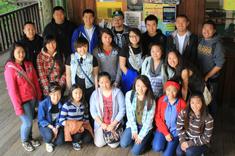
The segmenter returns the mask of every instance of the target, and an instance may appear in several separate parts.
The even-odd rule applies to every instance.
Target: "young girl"
[[[15,43],[11,52],[10,57],[5,66],[4,74],[9,96],[13,105],[16,115],[21,119],[22,123],[20,130],[22,145],[26,151],[33,151],[36,147],[40,145],[39,141],[32,139],[32,131],[34,111],[37,104],[37,100],[41,100],[41,92],[36,72],[31,62],[25,60],[25,50],[23,44],[19,43]]]
[[[97,58],[99,64],[99,68],[100,72],[107,72],[111,75],[111,79],[114,85],[114,86],[118,86],[119,83],[121,78],[121,71],[119,67],[118,57],[120,49],[118,48],[114,42],[113,37],[112,31],[110,29],[106,28],[105,28],[100,31],[100,42],[97,48],[93,51],[93,55]]]
[[[164,53],[163,49],[161,45],[157,43],[154,43],[150,44],[150,54],[152,55],[146,58],[145,59],[142,65],[141,72],[142,75],[146,75],[149,79],[151,83],[152,89],[156,98],[160,97],[163,93],[163,86],[167,80],[166,69],[165,71],[165,66],[163,63],[163,57]]]
[[[66,141],[72,141],[72,143],[74,150],[80,150],[81,148],[81,141],[85,142],[86,143],[91,142],[92,138],[90,133],[88,132],[92,132],[92,129],[89,123],[88,106],[84,98],[84,95],[82,89],[79,85],[75,84],[71,86],[70,96],[70,100],[63,105],[60,116],[59,122],[64,126],[65,140]],[[74,126],[73,133],[72,130],[68,127],[71,127]]]
[[[137,28],[131,28],[129,32],[129,44],[128,44],[123,48],[122,49],[119,56],[119,60],[120,68],[122,72],[122,81],[121,83],[122,91],[125,93],[130,90],[131,90],[133,83],[135,79],[138,75],[140,71],[141,66],[143,61],[142,56],[143,58],[143,52],[141,42],[141,33],[139,29]]]
[[[191,95],[187,109],[180,112],[180,113],[177,120],[177,129],[179,137],[179,140],[180,144],[178,145],[177,152],[177,156],[184,156],[182,155],[191,156],[199,156],[205,152],[212,136],[213,126],[213,119],[209,113],[208,113],[204,99],[202,94],[200,94],[196,93]]]
[[[51,82],[49,85],[49,96],[42,101],[40,102],[38,110],[38,124],[40,133],[46,143],[46,150],[47,152],[51,152],[54,150],[54,146],[63,144],[64,140],[64,136],[63,129],[59,123],[59,114],[61,110],[62,106],[62,105],[60,101],[61,97],[61,86],[56,82]]]
[[[172,81],[167,81],[164,86],[164,89],[166,94],[159,98],[156,111],[155,117],[155,121],[157,128],[154,135],[154,139],[152,143],[152,147],[155,152],[159,152],[162,151],[164,156],[170,156],[174,155],[176,148],[178,145],[179,140],[178,139],[178,135],[176,130],[177,126],[176,124],[177,118],[178,115],[181,110],[185,109],[186,105],[185,101],[181,98],[179,98],[178,93],[180,89],[180,85],[176,82]]]
[[[126,107],[127,119],[126,128],[122,135],[120,143],[121,147],[125,148],[129,146],[130,144],[134,144],[131,150],[131,152],[135,155],[139,155],[145,150],[147,145],[151,138],[151,129],[153,128],[152,124],[154,116],[155,110],[155,101],[153,93],[149,79],[144,75],[139,75],[136,79],[134,83],[133,88],[132,90],[126,93],[125,102],[126,100]]]
[[[111,82],[111,76],[106,72],[101,72],[99,75],[98,79],[99,87],[98,89],[94,91],[90,99],[90,111],[93,118],[95,122],[94,123],[94,142],[97,147],[102,147],[108,144],[111,148],[115,148],[119,146],[119,141],[114,142],[110,143],[105,141],[103,132],[106,131],[110,132],[113,131],[118,124],[122,124],[123,118],[125,114],[125,103],[124,96],[120,89],[116,88],[117,87],[112,87]]]

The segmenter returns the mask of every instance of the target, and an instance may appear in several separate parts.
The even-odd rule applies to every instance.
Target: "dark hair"
[[[206,21],[203,23],[203,27],[205,24],[208,24],[212,26],[215,31],[216,29],[216,25],[214,21],[210,20]]]
[[[95,17],[95,14],[93,10],[91,9],[85,9],[82,14],[84,16],[86,14],[90,14],[88,13],[92,14],[93,17]]]
[[[26,21],[23,26],[24,27],[28,24],[33,25],[35,28],[35,23],[31,21]]]
[[[128,34],[128,36],[130,36],[130,32],[132,32],[136,34],[138,37],[139,35],[139,39],[140,39],[138,43],[139,45],[143,45],[141,44],[142,42],[142,38],[141,31],[137,28],[130,28]],[[130,42],[130,38],[129,40],[129,44],[132,44]]]
[[[79,37],[74,44],[74,46],[75,50],[80,47],[87,45],[89,48],[89,43],[87,39],[83,37]]]
[[[157,25],[158,23],[158,19],[155,15],[151,14],[149,15],[145,18],[145,23],[146,25],[147,21],[155,21]]]
[[[186,113],[184,117],[184,121],[185,127],[187,130],[189,126],[189,122],[190,118],[189,119],[190,114],[194,114],[194,113],[191,107],[190,102],[191,104],[191,99],[197,97],[195,98],[199,98],[201,100],[202,104],[202,106],[200,112],[200,121],[203,125],[205,121],[207,116],[208,116],[209,113],[208,112],[206,104],[204,98],[203,94],[199,92],[195,92],[191,94],[189,98],[187,106],[185,112],[186,110]],[[201,126],[201,128],[205,127],[203,126]],[[203,129],[201,129],[201,133],[203,130]]]
[[[58,91],[61,91],[62,89],[58,82],[50,82],[49,85],[49,91],[48,89],[49,93],[50,93]]]
[[[154,42],[150,43],[148,47],[149,47],[149,50],[151,54],[151,50],[153,46],[155,46],[159,47],[162,53],[162,57],[160,58],[164,58],[164,49],[162,45],[159,43]]]
[[[178,18],[184,18],[188,23],[189,21],[188,17],[184,14],[180,14],[176,16],[176,20]]]
[[[111,35],[112,40],[111,45],[113,48],[117,48],[117,47],[114,40],[114,36],[112,32],[109,28],[104,28],[100,30],[99,38],[100,38],[98,46],[101,50],[103,50],[102,35],[105,33],[109,35],[110,37]]]
[[[55,36],[51,35],[46,35],[45,37],[44,35],[43,42],[43,51],[47,52],[48,50],[46,47],[47,44],[53,41],[57,41],[56,40]]]
[[[55,11],[62,11],[64,14],[65,11],[63,7],[59,6],[55,6],[53,9],[53,15]]]
[[[19,42],[15,42],[11,48],[10,51],[10,56],[6,63],[9,61],[11,61],[15,62],[14,52],[16,48],[17,47],[21,47],[25,50],[24,51],[26,55],[26,50],[25,46],[21,43]],[[22,61],[26,60],[26,56],[25,59]]]
[[[98,81],[99,81],[101,77],[107,77],[110,81],[111,82],[112,81],[111,78],[110,74],[107,72],[100,72],[98,75]]]
[[[154,95],[151,85],[151,83],[148,77],[144,75],[140,75],[137,77],[136,78],[133,84],[132,90],[135,92],[136,92],[136,88],[135,87],[137,80],[139,80],[143,82],[147,89],[146,93],[145,94],[146,99],[145,99],[147,102],[147,110],[149,111],[151,109],[155,98]]]
[[[82,87],[78,84],[73,84],[69,92],[69,98],[72,102],[74,100],[72,94],[72,93],[75,89],[79,89],[78,88],[82,90],[82,97],[80,101],[83,103],[85,103],[85,95]]]

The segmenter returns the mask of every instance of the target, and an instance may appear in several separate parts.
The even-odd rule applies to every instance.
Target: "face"
[[[140,37],[132,31],[129,33],[129,39],[131,44],[134,45],[138,45],[139,41],[140,41]]]
[[[107,33],[103,33],[101,38],[103,45],[109,46],[110,44],[111,46],[112,41],[112,37],[108,34]]]
[[[61,10],[56,10],[53,15],[53,17],[55,21],[56,24],[63,24],[65,19],[65,16],[63,11]]]
[[[183,32],[187,31],[187,27],[189,24],[189,22],[187,21],[188,20],[182,17],[178,17],[176,20],[175,24],[177,29],[177,31],[182,32]]]
[[[200,111],[202,107],[202,102],[200,98],[198,97],[195,97],[191,98],[190,102],[190,106],[194,113],[196,114],[200,114]]]
[[[72,97],[74,101],[78,103],[79,102],[81,101],[83,94],[82,90],[79,88],[77,88],[73,90],[72,93]]]
[[[15,62],[21,64],[23,61],[25,57],[25,52],[23,48],[19,46],[15,48],[14,53]]]
[[[216,31],[211,24],[204,24],[202,30],[202,34],[205,39],[209,39],[212,38]]]
[[[81,47],[77,47],[77,52],[82,56],[86,55],[88,50],[88,46],[86,45],[82,45]]]
[[[169,65],[173,68],[176,68],[178,64],[179,63],[178,58],[175,53],[171,52],[168,54],[168,60],[167,60]]]
[[[104,90],[108,90],[111,89],[111,82],[107,76],[103,76],[99,78],[99,84],[100,88]]]
[[[135,87],[136,91],[138,95],[145,95],[145,94],[147,90],[148,89],[142,81],[138,79],[136,82]]]
[[[56,42],[57,41],[54,40],[50,41],[50,42],[46,44],[46,47],[48,51],[47,52],[52,55],[53,55],[56,50]]]
[[[177,91],[177,87],[176,89],[175,87],[171,85],[172,86],[168,86],[165,90],[167,96],[169,100],[174,99],[177,97],[178,89]]]
[[[115,27],[119,27],[123,26],[123,24],[124,20],[122,16],[116,16],[114,17],[113,18],[113,26]]]
[[[93,25],[94,19],[93,15],[90,13],[85,13],[83,17],[83,19],[85,26],[88,26],[89,27]]]
[[[157,24],[155,20],[150,20],[152,21],[147,20],[146,23],[146,27],[148,34],[152,35],[150,34],[156,34],[157,28]]]
[[[155,61],[155,59],[160,60],[162,56],[162,52],[159,46],[152,46],[151,51],[151,56]]]
[[[24,30],[23,31],[26,36],[29,40],[33,40],[35,36],[36,32],[35,27],[33,24],[27,24],[24,26]]]
[[[60,90],[50,93],[49,94],[49,95],[51,99],[52,104],[54,105],[58,104],[59,100],[60,102],[61,96],[61,91]]]

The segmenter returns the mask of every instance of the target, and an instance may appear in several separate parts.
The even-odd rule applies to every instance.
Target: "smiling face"
[[[19,64],[21,64],[23,61],[25,57],[25,52],[23,48],[24,47],[17,46],[14,50],[14,54],[15,62]]]
[[[138,95],[142,95],[142,96],[146,94],[148,88],[147,88],[143,82],[139,79],[138,79],[135,84],[135,88]]]
[[[178,90],[175,86],[171,85],[169,86],[165,89],[165,91],[167,96],[169,100],[172,100],[176,98],[177,96]]]
[[[196,115],[200,115],[201,110],[202,106],[202,102],[200,98],[198,97],[192,97],[190,100],[190,106],[193,111]]]
[[[134,45],[138,45],[140,40],[140,36],[139,36],[132,31],[129,33],[129,39],[131,44]]]
[[[49,93],[50,98],[53,105],[57,105],[61,98],[61,92],[62,91],[58,90],[57,91]]]
[[[104,46],[108,46],[111,45],[112,41],[112,36],[111,36],[108,34],[104,32],[101,37],[102,42]]]
[[[99,85],[102,90],[110,90],[112,88],[110,79],[106,76],[103,76],[99,78]]]
[[[160,47],[156,45],[152,46],[150,53],[151,51],[151,57],[155,60],[160,60],[162,56],[162,51]]]
[[[63,24],[65,20],[65,16],[63,11],[61,10],[56,10],[55,12],[54,10],[53,17],[54,19],[56,24]]]
[[[92,13],[85,13],[83,17],[83,20],[86,28],[88,28],[92,27],[92,26],[94,22],[94,17]]]
[[[113,17],[113,21],[112,19],[113,23],[113,26],[118,28],[123,26],[124,20],[122,16],[117,16]]]
[[[88,45],[84,44],[86,45],[82,45],[78,47],[77,48],[77,52],[82,56],[86,55],[88,51]]]
[[[26,24],[24,27],[23,31],[27,38],[32,41],[34,38],[36,33],[35,26],[32,24]]]
[[[79,88],[77,88],[73,90],[72,93],[72,97],[75,103],[79,103],[81,101],[83,94],[82,90]]]
[[[176,20],[175,24],[178,32],[186,32],[187,30],[187,26],[188,28],[189,23],[186,18],[182,17],[178,17]]]
[[[177,55],[173,52],[169,52],[168,55],[168,59],[167,59],[169,66],[175,69],[177,66],[179,62]]]
[[[53,55],[56,51],[56,47],[57,45],[55,40],[52,40],[46,44],[47,52],[51,55]]]
[[[212,38],[216,31],[213,26],[214,25],[208,24],[204,24],[202,30],[202,34],[205,39],[209,39]]]

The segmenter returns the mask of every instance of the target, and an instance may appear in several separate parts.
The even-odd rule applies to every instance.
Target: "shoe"
[[[30,139],[30,142],[33,147],[37,147],[41,145],[41,142],[40,144],[39,140],[32,139],[31,141]]]
[[[27,141],[23,142],[22,141],[22,146],[23,146],[25,150],[30,152],[35,150],[35,149],[31,143]]]
[[[46,144],[46,151],[50,153],[54,151],[54,145],[50,143],[46,143],[45,146]]]
[[[72,146],[73,144],[73,149],[79,151],[77,150],[81,150],[81,147],[79,143],[73,143]]]

